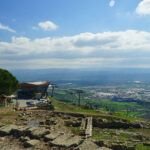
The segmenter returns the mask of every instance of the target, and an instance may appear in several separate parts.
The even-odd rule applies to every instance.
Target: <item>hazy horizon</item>
[[[15,70],[11,70],[11,72],[14,76],[18,77],[17,78],[20,82],[41,81],[49,81],[53,83],[59,84],[66,83],[71,83],[77,85],[83,85],[87,86],[92,85],[106,85],[125,84],[134,83],[135,81],[139,81],[142,83],[149,84],[150,82],[150,69],[108,69],[110,70],[104,69],[95,69],[91,68],[93,69],[29,69]]]

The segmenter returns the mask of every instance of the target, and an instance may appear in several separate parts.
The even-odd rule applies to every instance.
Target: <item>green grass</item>
[[[130,138],[128,137],[130,136],[126,133],[121,133],[120,136],[126,139]]]
[[[70,130],[71,130],[72,133],[76,135],[80,135],[85,133],[81,130],[80,131],[80,127],[66,127]]]
[[[129,132],[139,133],[148,137],[150,137],[150,129],[128,129]]]
[[[64,95],[67,93],[64,91],[55,91],[55,94],[59,94]]]
[[[3,119],[1,118],[6,117],[12,114],[14,112],[11,111],[9,111],[5,113],[1,113],[0,115],[0,119]]]
[[[6,125],[8,125],[12,124],[12,122],[8,120],[4,120],[6,121],[2,120],[2,119],[7,117],[13,114],[15,112],[9,111],[5,113],[1,113],[0,116],[0,122]]]
[[[6,121],[2,121],[0,122],[6,125],[10,125],[14,123],[8,120]]]
[[[133,122],[138,120],[142,120],[144,119],[129,116],[121,114],[115,113],[111,115],[109,114],[105,114],[97,112],[95,109],[84,109],[81,107],[74,105],[73,105],[63,102],[58,101],[53,98],[49,98],[51,99],[56,111],[62,112],[75,113],[87,115],[100,117],[108,119],[119,119],[117,120],[122,119],[124,119],[129,122]]]
[[[137,121],[147,121],[147,120],[140,118],[131,116],[126,114],[120,113],[115,113],[115,116],[120,118],[125,119],[132,122]]]
[[[111,142],[116,142],[117,141],[124,142],[128,140],[129,136],[127,133],[122,133],[119,135],[115,136],[112,132],[113,131],[107,130],[109,131],[105,132],[102,130],[94,128],[92,134],[92,138],[96,140],[105,139],[109,140]],[[115,131],[114,129],[113,133]]]
[[[58,101],[52,98],[49,99],[51,99],[53,104],[54,104],[56,110],[62,112],[78,113],[89,114],[93,114],[98,115],[98,114],[95,110],[89,109],[91,110],[86,109],[82,109],[81,107],[75,105],[71,105],[63,102]]]
[[[148,113],[149,109],[147,106],[143,106],[134,102],[117,102],[107,99],[88,99],[86,98],[93,95],[88,88],[84,88],[85,90],[83,91],[85,91],[81,96],[81,105],[86,105],[91,106],[96,108],[100,108],[98,109],[101,110],[112,112],[123,114],[124,116],[126,115],[130,116],[141,117],[147,114],[146,111],[147,111]],[[56,91],[54,95],[54,98],[60,101],[65,102],[69,104],[73,104],[73,103],[77,104],[78,99],[78,95],[76,94],[71,95],[69,92],[70,91],[61,90],[63,91]]]
[[[146,146],[144,146],[141,144],[142,145],[137,145],[136,148],[136,150],[150,150],[150,147]]]
[[[108,133],[104,133],[95,129],[94,129],[92,133],[92,138],[96,140],[105,139],[112,139],[112,136]]]
[[[133,122],[141,119],[129,116],[128,116],[124,114],[115,113],[111,115],[109,114],[105,114],[96,112],[96,110],[92,109],[85,109],[81,107],[73,105],[68,104],[63,102],[58,101],[53,98],[49,98],[51,99],[53,104],[55,107],[55,111],[61,112],[76,113],[87,115],[104,118],[109,119],[118,119],[116,120],[124,119],[128,122]],[[126,133],[120,133],[120,135],[115,135],[112,133],[116,131],[114,131],[108,130],[108,132],[95,128],[93,128],[92,137],[92,139],[99,140],[108,140],[108,142],[112,143],[117,141],[124,142],[128,145],[128,144],[130,144],[129,138],[130,138],[128,134]],[[129,132],[141,133],[146,136],[150,136],[150,129],[128,129]],[[83,130],[82,132],[79,127],[66,127],[72,131],[72,133],[73,133],[77,135],[83,134]],[[141,145],[137,145],[136,150],[142,150],[141,147],[142,147]],[[150,148],[145,146],[143,146],[143,150],[150,150]],[[127,142],[129,141],[129,143]]]

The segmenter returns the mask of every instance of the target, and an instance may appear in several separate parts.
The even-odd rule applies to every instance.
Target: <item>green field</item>
[[[80,99],[80,103],[82,106],[86,106],[90,108],[94,109],[98,111],[102,111],[111,113],[115,113],[119,115],[129,116],[136,117],[142,117],[148,114],[150,114],[150,106],[144,105],[139,104],[135,102],[117,102],[113,101],[110,99],[90,99],[87,97],[91,97],[93,93],[89,89],[95,88],[95,89],[99,87],[94,86],[96,87],[82,87],[82,88],[84,91],[84,93],[82,93]],[[71,104],[78,105],[78,101],[79,97],[78,93],[77,93],[66,88],[66,90],[63,90],[59,89],[54,92],[54,98],[62,102],[67,102],[65,103]],[[118,90],[122,90],[122,88],[118,88]]]

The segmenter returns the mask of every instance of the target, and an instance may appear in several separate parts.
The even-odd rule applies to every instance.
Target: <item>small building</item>
[[[19,85],[21,86],[20,89],[18,91],[18,98],[21,99],[37,99],[41,98],[45,96],[47,96],[47,91],[48,87],[50,84],[50,82],[43,81],[45,82],[24,82]]]

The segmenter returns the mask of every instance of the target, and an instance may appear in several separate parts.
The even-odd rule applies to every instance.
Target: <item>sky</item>
[[[150,0],[0,0],[0,68],[12,70],[17,69],[35,69],[58,68],[127,68],[150,68]]]

